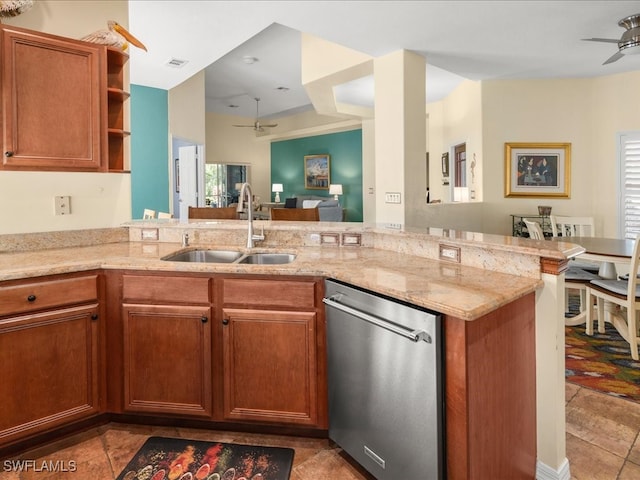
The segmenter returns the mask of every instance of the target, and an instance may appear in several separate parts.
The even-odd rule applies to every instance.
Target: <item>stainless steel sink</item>
[[[223,250],[195,249],[197,250],[192,250],[179,252],[163,257],[162,260],[168,261],[191,262],[214,263],[233,263],[244,255],[242,252]]]
[[[244,264],[286,264],[292,262],[295,258],[295,254],[281,253],[252,253],[240,258],[237,263]]]
[[[229,250],[201,249],[193,249],[195,250],[179,251],[161,258],[162,260],[167,261],[207,263],[232,263],[273,265],[278,264],[285,264],[289,263],[295,259],[295,255],[287,253],[258,253],[244,254],[241,252]]]

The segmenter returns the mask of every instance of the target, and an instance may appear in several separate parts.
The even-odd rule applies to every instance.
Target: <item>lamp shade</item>
[[[280,203],[280,193],[283,192],[283,184],[279,183],[275,183],[273,184],[272,185],[272,192],[276,193],[274,200],[275,203]]]
[[[330,184],[329,189],[329,193],[330,195],[334,195],[334,199],[338,201],[338,196],[343,194],[342,184]]]

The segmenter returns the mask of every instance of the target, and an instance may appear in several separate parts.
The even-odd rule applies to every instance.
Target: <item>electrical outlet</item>
[[[400,204],[401,202],[401,194],[396,192],[389,192],[385,193],[385,203],[392,204]]]
[[[460,247],[445,245],[440,244],[439,247],[439,256],[441,260],[448,260],[460,263]]]
[[[55,215],[67,215],[71,214],[70,203],[70,196],[54,196],[54,203]]]

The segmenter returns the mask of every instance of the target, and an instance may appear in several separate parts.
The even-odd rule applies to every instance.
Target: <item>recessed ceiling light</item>
[[[252,64],[258,62],[259,60],[258,58],[248,55],[244,56],[243,55],[242,59],[245,64]]]

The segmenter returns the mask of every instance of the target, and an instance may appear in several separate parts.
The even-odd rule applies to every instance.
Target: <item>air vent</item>
[[[174,68],[182,68],[189,61],[175,58],[171,58],[165,65]]]

